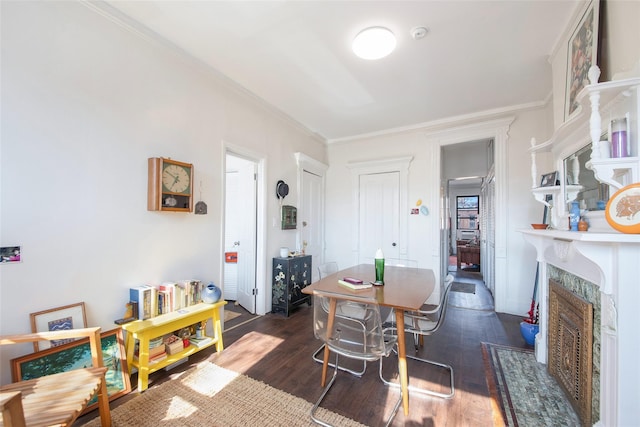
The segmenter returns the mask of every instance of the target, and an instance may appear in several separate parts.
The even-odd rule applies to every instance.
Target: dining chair
[[[449,294],[454,278],[450,273],[441,283],[440,288],[440,297],[438,305],[432,305],[425,302],[419,311],[404,311],[404,328],[405,332],[413,334],[416,353],[424,343],[424,337],[434,334],[440,327],[444,321],[447,309]],[[443,368],[448,371],[450,380],[450,388],[449,392],[445,393],[438,392],[409,385],[408,390],[417,393],[430,395],[447,399],[453,397],[455,392],[454,383],[454,374],[453,369],[450,365],[412,355],[408,355],[405,357]],[[382,362],[380,363],[379,374],[384,383],[390,386],[396,387],[400,387],[400,385],[384,378]],[[392,329],[399,327],[395,322],[394,318]]]
[[[91,401],[93,396],[97,396],[101,427],[111,427],[111,418],[106,380],[105,376],[107,369],[104,365],[99,327],[53,331],[16,335],[0,336],[0,345],[26,343],[47,340],[58,340],[74,338],[88,338],[91,357],[91,363],[84,363],[84,367],[0,386],[0,405],[3,421],[0,425],[9,426],[71,426]]]
[[[362,334],[366,333],[366,326],[364,322],[365,317],[368,315],[366,306],[357,302],[349,301],[339,301],[336,308],[336,316],[343,317],[350,322],[349,327],[358,329]],[[334,274],[339,271],[337,262],[327,262],[318,266],[319,277],[322,279],[332,274]],[[366,361],[363,361],[361,370],[352,369],[345,366],[338,366],[338,369],[345,371],[357,376],[362,376],[366,370]],[[323,359],[319,357],[323,352],[325,347],[324,342],[312,355],[313,360],[319,363],[323,363]],[[328,313],[329,308],[326,304],[326,300],[322,300],[325,305],[322,308]],[[332,362],[329,366],[334,367]]]
[[[331,317],[329,312],[322,307],[330,305],[333,298],[335,306],[345,301],[343,294],[335,294],[315,290],[314,295],[314,312],[313,325],[315,337],[321,340],[328,349],[335,354],[335,358],[333,374],[328,383],[324,384],[327,369],[329,365],[328,360],[324,361],[322,381],[323,391],[311,410],[311,418],[315,423],[325,426],[331,426],[330,424],[318,418],[316,413],[335,381],[339,370],[339,356],[364,362],[377,361],[391,354],[397,342],[397,335],[383,328],[379,308],[375,298],[354,296],[350,298],[358,298],[358,303],[364,305],[370,315],[363,319],[354,319],[364,323],[366,332],[363,334],[350,326],[349,316],[345,315]],[[395,416],[402,401],[402,394],[400,391],[398,399],[386,423],[388,427]]]
[[[387,258],[389,259],[385,259],[385,266],[406,267],[413,268],[417,268],[418,264],[416,260],[407,259],[391,258]]]

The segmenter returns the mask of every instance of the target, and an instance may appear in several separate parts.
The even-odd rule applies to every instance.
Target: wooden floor
[[[481,348],[482,341],[526,348],[518,330],[521,317],[494,313],[492,296],[484,285],[479,273],[460,272],[456,274],[456,281],[476,283],[476,294],[451,292],[446,320],[437,335],[425,338],[425,347],[418,352],[419,356],[453,365],[455,378],[455,396],[449,400],[410,394],[410,413],[406,417],[400,408],[393,426],[492,426],[492,411],[485,377]],[[313,309],[304,303],[287,318],[277,314],[268,314],[224,332],[225,350],[220,354],[205,350],[191,357],[188,363],[175,368],[173,372],[185,369],[206,358],[221,366],[242,373],[311,402],[315,402],[320,394],[321,365],[312,360],[311,355],[319,346],[319,342],[314,338],[312,328]],[[382,425],[396,400],[398,391],[383,385],[378,378],[378,363],[370,363],[364,376],[360,378],[341,372],[322,406],[371,426]],[[444,371],[424,363],[409,361],[410,384],[442,390],[448,379]],[[150,387],[170,380],[169,373],[157,372],[150,377]],[[393,357],[385,363],[385,376],[393,376],[397,369]],[[112,402],[112,408],[136,395],[135,391],[131,394]],[[408,354],[413,354],[413,338],[409,335],[407,343]],[[134,375],[131,383],[137,383]]]

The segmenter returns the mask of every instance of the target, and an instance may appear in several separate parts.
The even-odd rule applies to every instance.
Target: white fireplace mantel
[[[617,426],[636,425],[640,417],[640,383],[637,372],[637,358],[640,353],[640,342],[637,331],[637,314],[640,310],[640,235],[618,233],[578,232],[554,230],[528,230],[520,230],[525,240],[535,247],[540,268],[540,277],[538,298],[540,314],[540,331],[536,338],[535,350],[537,361],[547,364],[548,316],[548,265],[552,265],[595,284],[600,288],[601,297],[600,419],[596,426]]]

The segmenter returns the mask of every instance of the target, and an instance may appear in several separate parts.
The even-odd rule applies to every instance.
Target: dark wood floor
[[[425,338],[425,346],[418,352],[420,356],[450,364],[454,367],[456,393],[451,400],[410,395],[410,413],[406,417],[400,409],[394,421],[393,426],[492,426],[492,411],[485,377],[481,348],[482,341],[521,347],[527,347],[519,333],[519,323],[522,317],[494,313],[491,295],[484,285],[479,273],[460,272],[456,276],[456,281],[476,283],[476,294],[451,292],[446,320],[437,335]],[[311,355],[320,345],[313,335],[312,326],[313,309],[304,304],[286,318],[278,314],[269,314],[226,331],[224,337],[225,350],[218,354],[208,349],[190,357],[189,362],[176,368],[172,372],[185,369],[206,358],[226,368],[242,373],[313,403],[320,395],[321,365],[311,360]],[[382,425],[397,397],[398,391],[384,386],[377,376],[378,364],[369,364],[366,374],[360,378],[341,372],[322,406],[371,426]],[[410,384],[444,390],[442,385],[448,382],[445,372],[424,363],[409,361]],[[170,373],[158,372],[151,376],[151,387],[170,379]],[[385,363],[385,372],[393,376],[395,367],[393,357]],[[111,403],[113,407],[136,396],[136,391]],[[413,337],[408,337],[407,350],[413,352]],[[88,414],[83,421],[96,415]]]

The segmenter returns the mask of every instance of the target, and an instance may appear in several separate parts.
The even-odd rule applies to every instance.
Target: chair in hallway
[[[365,305],[351,301],[339,301],[336,308],[336,316],[350,319],[349,327],[355,328],[364,334],[366,330],[366,326],[364,320],[368,314]],[[338,264],[335,262],[327,262],[318,266],[319,278],[322,279],[338,271]],[[339,366],[338,369],[345,371],[357,376],[362,376],[366,370],[366,363],[364,360],[360,370],[356,370],[343,366]],[[319,363],[323,363],[323,359],[320,358],[320,355],[323,351],[325,347],[324,342],[312,355],[313,360]],[[327,304],[323,309],[328,312],[329,308]],[[330,367],[335,367],[330,362]]]
[[[404,315],[405,323],[404,327],[405,332],[413,334],[416,353],[424,343],[424,337],[434,334],[440,327],[444,321],[447,309],[449,294],[454,278],[450,273],[441,283],[440,288],[440,297],[438,305],[433,305],[425,303],[419,311],[405,311]],[[448,399],[454,396],[455,391],[454,384],[454,376],[453,369],[450,365],[423,358],[416,356],[406,355],[409,358],[443,368],[449,372],[450,382],[450,389],[448,393],[442,393],[426,389],[409,386],[408,390],[421,394],[425,394]],[[386,384],[395,387],[399,387],[400,385],[385,379],[383,375],[382,363],[380,363],[380,376]],[[400,326],[395,325],[396,328]]]
[[[381,360],[391,354],[397,342],[397,336],[383,329],[379,308],[375,298],[359,297],[355,296],[350,298],[358,298],[369,314],[365,319],[351,319],[348,315],[330,316],[331,308],[335,309],[338,304],[346,302],[343,295],[316,291],[314,293],[314,312],[313,325],[315,337],[321,340],[328,350],[323,361],[322,380],[320,384],[324,387],[320,397],[311,409],[311,418],[315,423],[325,426],[331,426],[326,422],[321,420],[317,417],[316,413],[320,405],[334,383],[338,373],[338,360],[340,356],[351,359],[360,360],[364,362]],[[326,383],[328,366],[328,360],[332,351],[335,355],[334,372],[327,385]],[[402,401],[402,393],[399,393],[399,397],[387,422],[387,427],[392,422]],[[363,322],[366,334],[351,327],[352,321]],[[324,307],[331,307],[328,312]],[[365,399],[362,404],[367,404]]]

